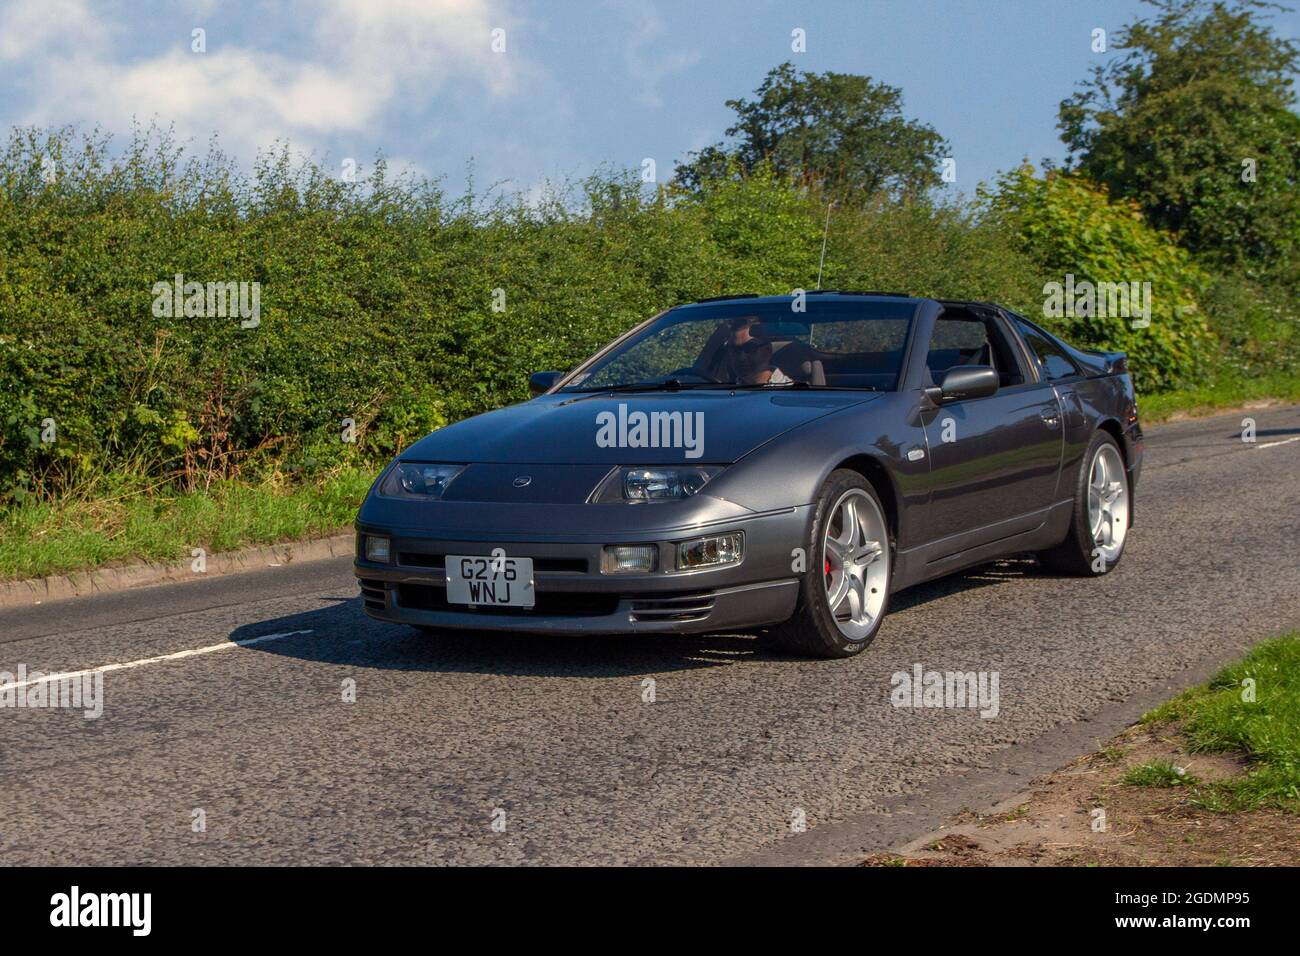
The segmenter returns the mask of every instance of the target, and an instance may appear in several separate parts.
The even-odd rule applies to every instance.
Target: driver
[[[722,321],[710,340],[709,347],[703,351],[710,358],[696,365],[696,372],[720,382],[744,385],[787,384],[792,380],[772,364],[773,345],[764,328],[761,319],[758,315],[745,315]]]

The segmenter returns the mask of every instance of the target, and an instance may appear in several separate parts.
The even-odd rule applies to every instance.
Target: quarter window
[[[1058,345],[1035,327],[1017,317],[1016,322],[1018,330],[1044,370],[1045,376],[1049,381],[1054,381],[1078,374],[1079,370],[1072,361]]]

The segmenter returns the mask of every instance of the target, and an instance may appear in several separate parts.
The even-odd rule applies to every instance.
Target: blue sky
[[[0,0],[0,125],[98,125],[122,139],[134,120],[174,125],[181,138],[204,148],[213,134],[242,163],[279,138],[335,167],[353,157],[363,173],[378,150],[398,168],[444,178],[458,192],[471,157],[479,187],[504,180],[506,189],[528,191],[544,182],[583,176],[602,164],[639,168],[643,158],[654,158],[662,180],[685,153],[720,139],[732,115],[723,102],[752,92],[769,68],[789,58],[800,70],[858,72],[903,88],[906,114],[930,123],[949,140],[962,192],[1022,159],[1063,156],[1055,128],[1056,107],[1093,65],[1113,55],[1092,52],[1092,29],[1115,31],[1146,9],[1138,0],[826,0],[822,2],[519,2],[515,0],[298,0],[291,2]],[[1273,19],[1283,35],[1300,36],[1296,13]],[[791,52],[791,30],[806,32],[807,52]],[[206,52],[191,51],[194,29],[205,30]],[[492,52],[492,30],[504,30],[505,52]]]

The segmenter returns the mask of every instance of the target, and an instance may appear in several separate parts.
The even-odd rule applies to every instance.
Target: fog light
[[[678,544],[677,565],[678,570],[690,570],[738,563],[743,559],[744,536],[743,532],[734,532],[725,534],[710,536]]]
[[[390,561],[390,539],[386,537],[367,535],[365,541],[365,555],[367,560],[385,563]]]
[[[601,572],[606,574],[619,573],[653,572],[657,568],[658,547],[654,545],[636,545],[634,546],[607,546],[603,549],[601,559]]]

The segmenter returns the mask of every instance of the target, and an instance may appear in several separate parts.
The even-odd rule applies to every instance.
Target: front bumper
[[[686,633],[756,627],[783,622],[793,613],[798,592],[795,549],[802,546],[811,517],[808,506],[689,528],[675,527],[656,532],[643,529],[631,533],[525,534],[467,536],[357,522],[358,546],[353,570],[360,582],[365,613],[375,619],[418,626],[559,634]],[[504,548],[508,556],[534,560],[535,608],[472,608],[447,604],[444,558],[447,554],[490,556],[494,548]],[[660,571],[644,574],[601,574],[600,553],[606,544],[658,544],[661,568],[670,566],[677,541],[741,530],[746,535],[744,559],[737,565],[685,572]],[[367,561],[360,547],[365,533],[390,537],[391,562]]]

